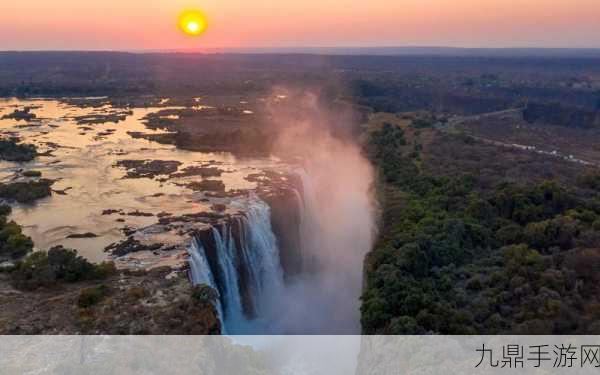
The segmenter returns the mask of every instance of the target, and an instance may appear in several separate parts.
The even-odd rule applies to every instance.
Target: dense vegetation
[[[61,246],[52,247],[48,252],[42,251],[37,251],[32,253],[17,263],[11,273],[11,277],[16,288],[30,290],[42,287],[52,286],[59,282],[76,282],[86,280],[102,279],[116,272],[115,265],[111,262],[106,262],[98,264],[94,264],[89,262],[84,258],[78,255],[75,250],[67,249]]]
[[[32,250],[33,246],[33,243],[31,239],[23,234],[20,226],[13,221],[8,221],[8,215],[10,214],[11,210],[10,206],[0,205],[0,261],[16,259],[22,257]]]
[[[35,145],[27,144],[22,144],[18,143],[16,139],[11,138],[9,139],[0,139],[0,159],[10,161],[30,161],[34,159],[37,154],[37,150]]]
[[[52,180],[44,179],[40,179],[36,181],[23,181],[6,184],[0,182],[0,198],[16,201],[20,203],[31,203],[37,200],[51,195],[51,186],[54,182]]]
[[[464,172],[448,176],[432,173],[423,161],[432,156],[417,142],[407,140],[403,128],[387,124],[371,134],[368,152],[381,170],[384,225],[379,242],[368,258],[366,268],[367,281],[363,296],[362,321],[364,333],[409,334],[438,333],[448,334],[503,333],[600,333],[600,304],[597,297],[600,291],[600,173],[583,174],[575,187],[563,186],[556,181],[523,181],[519,183],[504,181],[501,177],[491,186],[483,185],[477,175]],[[453,136],[456,147],[467,149],[474,146],[475,140],[462,136]],[[439,132],[431,131],[432,137],[440,137]]]

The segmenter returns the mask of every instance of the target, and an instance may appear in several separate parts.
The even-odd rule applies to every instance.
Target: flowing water
[[[0,132],[5,136],[18,136],[22,142],[35,144],[40,152],[51,151],[27,163],[0,161],[0,183],[23,180],[22,170],[39,170],[44,178],[55,179],[52,196],[28,205],[14,204],[11,218],[23,225],[25,233],[32,237],[38,250],[61,244],[73,248],[92,261],[101,261],[108,257],[104,247],[123,240],[131,230],[183,245],[189,264],[192,283],[210,285],[218,294],[216,307],[223,323],[223,331],[231,334],[332,333],[359,333],[358,305],[362,276],[362,261],[371,244],[373,235],[373,214],[368,192],[370,185],[370,169],[350,159],[347,166],[343,160],[354,153],[341,148],[339,154],[309,161],[303,168],[286,165],[275,157],[240,159],[231,154],[193,152],[131,136],[132,131],[158,134],[163,131],[147,129],[141,120],[148,114],[169,107],[131,108],[124,121],[108,121],[89,125],[77,125],[77,116],[124,112],[107,104],[98,108],[77,106],[57,100],[11,100],[0,100],[0,118],[16,109],[30,107],[36,118],[30,121],[0,120]],[[273,227],[271,208],[255,191],[259,187],[251,175],[274,170],[296,173],[301,183],[292,194],[300,220],[298,229],[301,273],[285,278],[278,240]],[[198,176],[177,177],[165,174],[151,178],[127,178],[127,171],[115,165],[119,160],[175,160],[181,163],[178,170],[191,166],[216,167],[223,171],[219,179],[226,185],[226,191],[245,190],[248,194],[218,198],[185,187],[186,182],[200,180]],[[173,216],[214,211],[215,204],[224,206],[229,218],[198,229],[197,235],[184,239],[180,233],[160,233],[161,227],[156,224],[160,213]],[[141,251],[146,258],[132,253],[123,257],[131,264],[151,265],[157,254]],[[97,238],[67,238],[71,234],[93,232]],[[204,110],[200,104],[195,110]]]
[[[163,212],[177,215],[209,211],[214,203],[230,204],[228,199],[205,199],[202,192],[193,191],[180,184],[199,179],[199,177],[167,178],[124,178],[127,171],[114,165],[120,160],[174,160],[182,163],[179,170],[189,166],[208,166],[221,169],[224,173],[218,178],[226,185],[226,191],[241,189],[254,189],[257,183],[246,180],[247,176],[265,169],[278,168],[278,162],[271,158],[254,158],[240,159],[229,153],[214,153],[192,152],[130,136],[131,131],[152,134],[165,133],[147,128],[141,121],[147,114],[172,107],[134,108],[124,121],[85,125],[77,125],[75,117],[120,111],[108,105],[98,108],[74,106],[57,100],[0,100],[0,118],[16,109],[30,107],[36,118],[30,121],[0,119],[0,134],[7,136],[18,136],[22,142],[36,144],[39,152],[52,151],[46,156],[40,156],[28,163],[0,161],[0,182],[7,183],[19,178],[22,170],[42,171],[42,177],[56,180],[52,187],[55,193],[30,205],[13,205],[12,218],[24,227],[25,233],[31,237],[38,249],[47,249],[52,246],[59,245],[75,248],[88,259],[98,262],[106,259],[105,247],[124,238],[123,228],[142,228],[156,222],[156,214]],[[99,236],[94,238],[66,238],[70,234],[91,232]],[[102,215],[108,209],[121,210],[124,214]],[[150,216],[125,214],[135,211],[154,214]]]

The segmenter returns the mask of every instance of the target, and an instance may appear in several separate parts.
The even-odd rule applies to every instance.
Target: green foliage
[[[77,303],[80,308],[88,308],[96,304],[102,300],[107,294],[108,290],[104,284],[97,286],[86,288],[81,291],[78,297]]]
[[[207,285],[202,284],[194,286],[192,292],[191,297],[194,302],[201,304],[213,304],[217,300],[218,296],[217,292],[214,289]]]
[[[0,139],[0,159],[10,161],[15,161],[19,162],[26,161],[30,161],[34,159],[37,155],[37,151],[35,146],[30,144],[19,144],[16,139],[12,138],[10,139]]]
[[[500,183],[484,189],[476,177],[465,173],[446,178],[428,174],[416,167],[414,160],[404,156],[393,139],[401,136],[389,127],[373,134],[369,147],[370,155],[381,170],[386,184],[394,188],[384,190],[397,195],[385,197],[384,224],[378,243],[367,259],[365,288],[362,297],[361,313],[363,330],[367,334],[407,334],[440,333],[444,334],[555,333],[589,332],[592,322],[588,317],[590,307],[599,302],[593,297],[600,293],[600,258],[597,247],[600,242],[599,207],[594,199],[566,189],[553,182],[518,184]],[[587,188],[595,187],[595,181],[585,178]],[[397,197],[401,197],[401,209],[394,207]]]
[[[37,181],[18,182],[7,184],[0,183],[0,197],[3,198],[16,201],[20,203],[31,203],[38,199],[46,197],[51,195],[51,186],[54,182],[51,180],[45,179],[41,179]]]
[[[105,278],[116,272],[114,264],[110,263],[104,263],[97,265],[90,263],[84,258],[78,255],[75,250],[67,249],[61,246],[52,247],[48,252],[38,251],[31,254],[18,263],[11,274],[13,282],[17,288],[26,289],[35,289],[39,287],[51,286],[59,282],[75,282],[85,280],[100,279]]]
[[[11,211],[10,206],[0,205],[0,260],[5,259],[13,260],[25,256],[33,247],[33,243],[31,239],[23,234],[20,226],[13,221],[7,222],[7,217]]]

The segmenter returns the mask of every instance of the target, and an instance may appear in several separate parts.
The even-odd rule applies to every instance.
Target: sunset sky
[[[0,50],[99,50],[190,49],[238,47],[365,46],[450,46],[473,47],[589,47],[600,48],[600,0],[309,0],[207,0],[201,1],[179,0],[112,0],[92,1],[70,0],[2,0],[0,7]],[[188,37],[177,28],[177,16],[185,8],[200,8],[208,16],[209,27],[201,37]]]

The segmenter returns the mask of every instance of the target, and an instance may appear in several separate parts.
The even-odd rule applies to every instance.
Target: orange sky
[[[349,46],[407,46],[522,47],[600,47],[600,0],[306,0],[99,0],[95,1],[71,0],[0,0],[0,50],[61,49],[116,49],[121,50],[244,47]],[[177,16],[181,10],[190,7],[202,9],[209,16],[209,30],[199,38],[186,37],[177,28]]]

